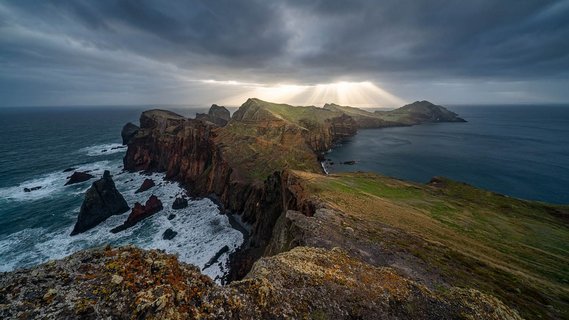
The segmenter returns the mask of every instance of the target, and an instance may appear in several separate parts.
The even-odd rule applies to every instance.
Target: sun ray
[[[239,105],[248,98],[255,97],[260,99],[297,105],[322,105],[326,103],[336,103],[338,104],[362,107],[395,106],[402,105],[404,101],[395,95],[379,87],[375,84],[369,81],[359,82],[340,82],[309,85],[283,84],[268,85],[256,83],[242,82],[231,80],[197,80],[206,84],[216,86],[227,86],[238,87],[243,90],[240,93],[226,97],[217,103],[229,105]]]

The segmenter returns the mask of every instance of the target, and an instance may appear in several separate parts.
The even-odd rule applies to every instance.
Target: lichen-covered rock
[[[321,319],[521,319],[519,315],[498,300],[474,290],[453,288],[442,293],[436,293],[401,276],[389,268],[374,267],[350,256],[339,249],[328,250],[304,247],[298,247],[292,250],[272,257],[260,259],[245,279],[229,285],[242,294],[242,298],[256,307],[257,316],[266,318]]]
[[[520,319],[516,312],[506,307],[499,301],[477,291],[453,288],[442,294],[437,294],[398,275],[390,269],[373,267],[352,258],[340,251],[299,247],[283,254],[259,260],[247,278],[225,287],[219,286],[193,266],[178,262],[175,256],[153,250],[147,251],[132,247],[113,248],[108,247],[78,252],[62,260],[52,261],[30,269],[0,274],[0,319],[24,318],[29,319],[257,319],[432,319]]]
[[[183,319],[210,318],[232,318],[232,309],[239,307],[237,299],[229,295],[209,278],[201,274],[198,268],[178,262],[174,256],[155,251],[145,251],[132,247],[116,249],[98,249],[79,252],[63,260],[53,261],[28,270],[0,274],[0,318],[5,319]]]
[[[79,214],[71,235],[73,235],[84,232],[94,227],[104,221],[112,215],[121,214],[128,211],[129,207],[126,201],[120,192],[116,188],[109,171],[105,171],[102,178],[94,182],[90,188],[86,191],[84,200],[81,206]]]

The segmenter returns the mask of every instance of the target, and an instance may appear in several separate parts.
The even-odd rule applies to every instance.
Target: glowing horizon
[[[229,105],[240,105],[249,98],[257,98],[271,102],[291,104],[292,105],[308,105],[321,106],[327,103],[333,103],[350,106],[361,107],[398,106],[404,105],[405,101],[399,97],[381,88],[370,81],[354,82],[343,81],[331,83],[324,83],[309,85],[285,84],[276,84],[272,85],[231,80],[216,80],[208,79],[199,81],[206,84],[222,86],[233,86],[243,88],[243,92],[238,94],[229,96],[221,99],[220,104]]]

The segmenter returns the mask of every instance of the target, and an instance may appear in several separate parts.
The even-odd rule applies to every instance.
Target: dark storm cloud
[[[66,94],[72,103],[100,97],[96,92],[106,92],[109,100],[130,102],[151,97],[153,101],[177,102],[193,95],[207,95],[200,84],[184,95],[180,79],[211,79],[271,83],[282,82],[305,83],[323,83],[344,79],[357,81],[376,80],[393,84],[392,89],[405,96],[405,86],[412,87],[426,80],[469,85],[476,91],[476,81],[506,81],[508,92],[513,92],[512,83],[522,83],[526,89],[531,81],[541,88],[554,79],[568,83],[569,73],[569,1],[520,0],[516,1],[475,0],[469,1],[351,0],[291,1],[147,1],[80,1],[13,1],[0,2],[0,94],[3,98],[0,104],[31,104],[62,103]],[[542,99],[567,99],[566,94],[552,89]]]
[[[569,2],[534,1],[383,1],[379,4],[371,0],[330,4],[329,0],[309,4],[299,1],[298,5],[304,7],[298,12],[313,13],[321,18],[321,26],[316,26],[316,32],[322,34],[318,50],[302,57],[302,61],[309,66],[333,67],[338,65],[342,71],[358,69],[382,72],[413,72],[430,70],[435,74],[508,76],[514,74],[532,77],[538,75],[566,74],[569,63]]]

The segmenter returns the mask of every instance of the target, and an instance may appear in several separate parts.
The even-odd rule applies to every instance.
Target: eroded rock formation
[[[132,210],[127,219],[123,224],[112,229],[111,232],[116,233],[124,230],[133,226],[140,221],[147,218],[163,209],[163,205],[161,201],[155,195],[151,195],[144,205],[143,205],[138,202],[136,202]]]
[[[128,211],[129,207],[124,198],[116,188],[109,171],[105,171],[102,178],[94,182],[90,188],[86,191],[84,200],[81,206],[79,214],[71,235],[73,235],[84,232],[94,227],[105,220],[112,215],[121,214]]]

